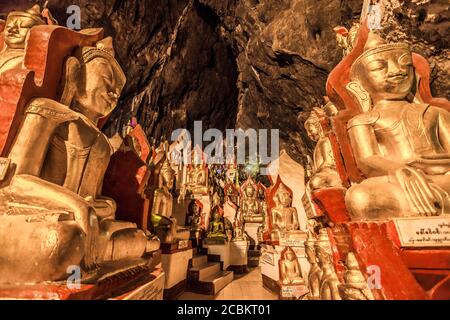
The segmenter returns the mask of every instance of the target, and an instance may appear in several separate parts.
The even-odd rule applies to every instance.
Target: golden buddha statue
[[[350,73],[351,81],[347,87],[359,101],[363,111],[348,122],[347,128],[354,156],[358,167],[367,178],[357,185],[353,185],[346,194],[346,204],[353,219],[379,219],[403,216],[430,216],[450,213],[450,114],[444,109],[420,102],[413,94],[416,81],[411,52],[407,44],[388,44],[374,33],[370,33],[363,54],[353,63]]]
[[[261,223],[263,219],[260,208],[260,202],[258,198],[257,190],[256,185],[250,177],[243,186],[241,193],[240,206],[238,210],[242,212],[242,216],[245,222],[252,222]]]
[[[322,270],[318,264],[316,255],[315,248],[316,239],[311,231],[309,231],[307,239],[305,242],[305,251],[308,261],[310,265],[310,269],[308,277],[309,295],[309,300],[316,300],[320,299],[320,288],[322,276]]]
[[[305,282],[302,276],[301,272],[301,268],[299,262],[295,253],[291,247],[287,247],[283,253],[279,263],[280,271],[280,280],[283,285],[293,285],[304,284]]]
[[[314,141],[317,142],[314,151],[313,157],[312,174],[308,183],[308,188],[311,190],[330,187],[341,187],[342,185],[339,175],[336,169],[336,165],[330,140],[324,133],[321,125],[319,116],[324,116],[325,112],[323,109],[315,107],[311,113],[310,116],[305,122],[304,126],[309,138]],[[325,106],[330,110],[335,106]],[[327,105],[331,105],[330,101]]]
[[[173,197],[171,191],[173,187],[174,177],[175,172],[171,166],[168,158],[166,154],[166,158],[160,170],[159,179],[159,187],[154,192],[154,197],[151,218],[153,226],[161,242],[166,243],[173,243],[179,240],[188,240],[190,233],[189,229],[177,226],[176,218],[172,217],[173,201]]]
[[[297,212],[296,208],[292,207],[292,198],[291,194],[287,189],[284,184],[281,183],[275,195],[274,200],[277,205],[271,210],[272,216],[272,226],[271,239],[274,241],[279,241],[280,238],[291,238],[293,235],[295,238],[296,231],[299,231],[299,224]]]
[[[355,44],[357,34],[360,27],[360,23],[355,21],[349,31],[348,29],[342,26],[336,27],[335,26],[334,30],[336,34],[336,41],[338,45],[343,51],[343,56],[347,55],[352,51]]]
[[[66,60],[64,86],[61,102],[37,97],[26,106],[24,118],[8,157],[10,161],[9,170],[0,187],[0,247],[5,248],[0,251],[0,283],[53,281],[67,278],[66,268],[71,265],[80,265],[85,275],[96,268],[99,262],[139,258],[148,253],[159,249],[159,240],[136,228],[134,223],[115,221],[115,205],[114,200],[100,196],[102,181],[111,156],[112,148],[107,138],[97,127],[97,120],[106,116],[115,108],[126,78],[114,55],[111,37],[98,42],[96,47],[82,47]]]
[[[318,239],[315,244],[315,251],[319,265],[322,271],[322,276],[320,280],[320,300],[342,300],[339,292],[339,287],[340,283],[334,268],[332,255],[332,251],[330,242],[328,234],[326,228],[322,228],[319,232]]]
[[[353,252],[349,252],[346,259],[346,265],[347,269],[344,275],[345,284],[340,286],[341,290],[341,295],[344,300],[375,300],[372,292],[368,286],[367,281],[361,272],[357,261],[355,256]]]
[[[207,238],[218,239],[227,239],[224,220],[220,213],[219,207],[215,207],[214,209],[213,207],[213,219],[214,220],[210,221],[207,235]]]
[[[47,24],[44,17],[41,14],[39,5],[34,5],[33,7],[25,11],[13,11],[8,14],[3,33],[4,45],[3,49],[0,53],[0,74],[11,69],[23,67],[23,61],[25,52],[26,38],[31,28],[38,25],[43,25]]]
[[[187,170],[186,179],[183,188],[187,191],[194,195],[204,195],[208,194],[209,190],[208,185],[208,181],[207,168],[203,165],[203,161],[196,159],[194,153],[192,157],[191,166],[187,166]],[[182,190],[182,194],[186,193]]]

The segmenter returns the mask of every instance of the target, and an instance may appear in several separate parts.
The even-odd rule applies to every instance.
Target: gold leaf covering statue
[[[173,207],[173,197],[171,191],[173,187],[174,177],[175,172],[171,166],[167,155],[160,170],[159,179],[159,187],[155,190],[151,217],[153,226],[161,242],[166,243],[173,243],[179,240],[188,240],[190,233],[189,229],[177,226],[176,218],[172,217]]]
[[[41,13],[39,5],[34,5],[33,7],[25,11],[13,11],[8,14],[5,24],[3,35],[4,45],[3,49],[0,53],[0,74],[8,70],[22,67],[25,52],[26,38],[31,28],[38,25],[43,25],[47,24],[46,18]]]
[[[208,229],[207,236],[208,239],[223,240],[227,239],[227,238],[224,219],[222,215],[221,216],[220,208],[216,206],[213,210],[212,215],[213,217],[212,221],[210,221]]]
[[[196,155],[196,151],[201,153],[201,151],[194,150],[192,154],[192,158],[191,165],[187,167],[186,177],[183,186],[181,198],[184,198],[184,194],[188,191],[193,195],[204,195],[208,194],[209,190],[208,183],[208,172],[206,167],[203,162],[203,158]]]
[[[360,23],[358,22],[354,22],[351,27],[350,30],[342,26],[335,27],[333,30],[335,31],[336,35],[336,41],[339,47],[342,48],[343,52],[343,56],[345,56],[349,54],[352,50],[355,44],[357,34],[358,30],[360,27]]]
[[[294,237],[300,229],[299,226],[298,216],[296,208],[292,207],[292,198],[291,194],[284,184],[282,182],[279,186],[274,198],[276,205],[271,211],[272,221],[273,221],[272,226],[271,237],[272,241],[278,241],[282,238],[289,238]]]
[[[351,119],[348,123],[347,128],[354,156],[358,167],[367,178],[361,183],[350,188],[346,195],[346,205],[354,219],[377,219],[404,216],[430,216],[450,213],[450,114],[446,110],[424,103],[414,96],[415,86],[418,80],[415,76],[411,52],[407,44],[388,44],[377,35],[371,32],[365,46],[364,53],[352,64],[348,88],[360,102],[363,112]]]
[[[302,276],[300,264],[295,253],[291,247],[287,247],[282,254],[279,264],[280,264],[280,280],[283,285],[289,285],[304,284],[305,282]]]
[[[320,123],[320,117],[325,117],[325,111],[320,108],[314,108],[309,118],[305,122],[304,126],[310,139],[317,142],[315,149],[314,148],[312,174],[308,183],[308,189],[313,190],[330,187],[341,187],[342,185],[339,175],[336,169],[336,165],[330,140],[325,134]],[[331,110],[327,113],[331,116],[338,112],[335,107],[330,101],[323,109],[327,110]]]
[[[44,98],[36,98],[28,104],[19,132],[8,156],[11,163],[8,173],[0,188],[0,253],[0,283],[36,282],[61,280],[67,278],[67,267],[71,265],[80,266],[84,276],[98,267],[101,262],[140,258],[148,253],[159,249],[159,240],[136,228],[134,223],[115,221],[115,201],[101,196],[102,183],[112,152],[112,148],[107,138],[97,127],[97,121],[106,116],[115,108],[126,78],[114,55],[111,37],[98,42],[96,47],[82,47],[67,59],[65,66],[64,90],[60,102]]]
[[[311,231],[309,231],[307,240],[305,242],[305,251],[308,261],[310,264],[310,269],[308,277],[309,297],[310,300],[320,300],[320,288],[323,271],[318,264],[316,255],[315,248],[316,239]]]
[[[322,271],[322,276],[320,282],[320,300],[342,300],[339,291],[339,287],[340,283],[334,268],[332,255],[332,251],[328,234],[326,228],[322,228],[319,232],[318,238],[315,244],[315,251],[320,267]]]
[[[261,213],[260,202],[258,198],[257,190],[257,186],[251,178],[247,178],[249,179],[242,185],[239,211],[241,211],[244,222],[251,222],[262,223],[263,217]]]
[[[345,283],[344,285],[340,285],[341,293],[343,300],[375,300],[371,290],[369,289],[367,281],[361,272],[357,261],[355,256],[353,252],[349,252],[347,256],[346,261],[347,271],[345,272],[344,279]]]

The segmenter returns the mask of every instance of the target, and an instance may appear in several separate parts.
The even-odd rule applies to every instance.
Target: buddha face
[[[82,77],[84,81],[80,81],[79,86],[81,87],[76,94],[75,98],[79,106],[86,111],[93,118],[101,118],[107,116],[116,106],[121,92],[125,83],[121,81],[110,62],[104,58],[96,58],[85,64],[83,72],[86,76]]]
[[[290,261],[292,261],[296,258],[295,257],[294,253],[290,250],[289,249],[286,253],[286,259]]]
[[[14,49],[25,49],[25,43],[26,37],[28,33],[32,27],[38,24],[35,20],[29,17],[23,16],[19,16],[13,15],[15,16],[9,16],[6,21],[5,25],[4,34],[4,40],[7,47]]]
[[[163,173],[162,172],[164,182],[166,186],[167,186],[169,190],[172,189],[173,185],[173,176],[171,172],[167,171]]]
[[[404,99],[410,93],[414,80],[412,57],[410,52],[401,48],[392,49],[372,54],[362,59],[357,77],[359,81],[364,88],[371,96],[375,103],[381,99],[388,100],[395,100]]]
[[[291,197],[289,193],[285,191],[278,193],[278,199],[280,203],[283,207],[289,207],[291,205],[291,201],[292,201]]]
[[[247,186],[246,191],[246,193],[247,197],[252,198],[254,196],[255,192],[255,191],[252,186]]]
[[[310,139],[314,141],[318,141],[320,139],[322,131],[320,127],[318,122],[313,121],[309,121],[305,123],[305,127],[307,134]]]

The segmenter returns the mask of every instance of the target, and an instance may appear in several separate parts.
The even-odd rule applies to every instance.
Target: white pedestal
[[[287,247],[281,246],[271,246],[262,244],[261,249],[261,255],[260,259],[261,273],[266,276],[275,281],[279,281],[279,261],[281,257],[281,252]],[[307,260],[304,246],[299,247],[291,247],[294,251],[300,264],[303,279],[305,280],[306,285],[308,281],[308,276],[310,268],[310,264]]]
[[[231,241],[230,246],[230,265],[235,266],[246,266],[247,264],[249,243],[244,240],[240,240],[242,241]]]
[[[224,205],[224,218],[226,218],[232,223],[234,223],[237,209],[237,207],[229,201],[226,201]]]
[[[187,278],[187,273],[189,261],[193,255],[193,249],[185,249],[169,254],[162,254],[161,260],[163,268],[166,274],[164,287],[166,290],[171,288],[179,284]]]
[[[223,270],[226,270],[230,265],[230,260],[231,256],[230,253],[231,242],[226,242],[223,244],[209,244],[203,245],[207,247],[208,253],[209,254],[214,255],[218,255],[220,256],[220,260],[223,264]]]
[[[249,238],[250,244],[258,245],[259,241],[258,242],[258,237],[257,233],[258,229],[261,224],[259,223],[245,223],[245,232]]]

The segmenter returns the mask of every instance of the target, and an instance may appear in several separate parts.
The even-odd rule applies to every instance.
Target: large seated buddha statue
[[[3,48],[0,52],[0,74],[12,69],[22,67],[23,61],[25,54],[26,38],[31,28],[38,25],[47,25],[47,19],[41,13],[39,5],[34,5],[33,7],[25,11],[13,11],[8,14],[4,27],[3,34]]]
[[[371,32],[366,43],[363,54],[354,62],[350,70],[351,88],[361,102],[363,112],[353,117],[346,125],[352,149],[358,168],[366,178],[359,184],[351,186],[346,195],[346,205],[353,219],[380,219],[388,217],[413,216],[434,216],[450,213],[450,114],[445,109],[422,102],[419,97],[415,97],[414,92],[419,79],[416,78],[412,55],[408,45],[400,43],[388,44],[378,36]]]
[[[68,278],[67,267],[75,265],[81,268],[83,279],[90,276],[105,262],[138,260],[159,249],[159,240],[144,231],[137,229],[135,224],[115,220],[115,201],[101,196],[103,178],[111,156],[112,148],[107,138],[97,127],[98,120],[109,115],[116,106],[126,78],[114,55],[111,38],[107,38],[90,47],[81,47],[70,57],[66,59],[62,95],[60,101],[43,98],[35,98],[28,103],[21,126],[10,151],[7,155],[9,162],[7,173],[0,185],[0,276],[0,283],[18,283],[62,280]]]

